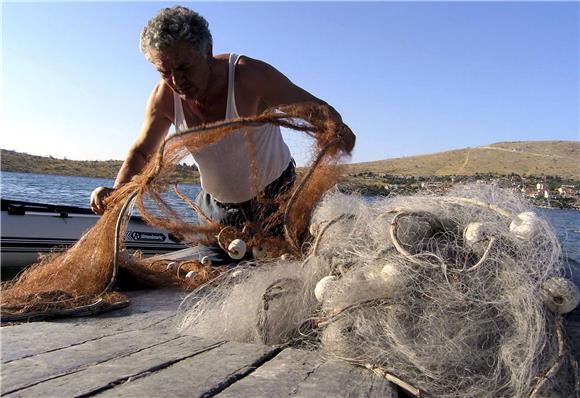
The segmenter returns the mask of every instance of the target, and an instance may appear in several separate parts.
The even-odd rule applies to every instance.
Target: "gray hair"
[[[191,9],[181,6],[177,6],[169,8],[165,8],[159,11],[157,15],[150,19],[142,31],[140,37],[140,49],[147,59],[150,60],[150,50],[162,51],[173,46],[180,41],[184,41],[190,44],[202,55],[206,55],[209,49],[211,52],[212,41],[212,37],[208,27],[209,25],[206,19]]]

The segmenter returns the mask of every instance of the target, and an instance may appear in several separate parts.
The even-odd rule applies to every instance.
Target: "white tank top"
[[[200,173],[201,187],[221,203],[240,203],[252,199],[268,185],[278,178],[289,165],[291,158],[289,149],[283,140],[279,126],[265,124],[260,126],[241,129],[231,134],[219,141],[205,147],[198,152],[192,154]],[[241,55],[231,53],[229,59],[228,92],[225,120],[239,117],[236,105],[234,89],[235,75],[235,67]],[[177,132],[188,128],[184,115],[182,102],[179,96],[174,91],[175,126]],[[254,158],[253,152],[255,147],[255,173],[252,169],[251,163]]]

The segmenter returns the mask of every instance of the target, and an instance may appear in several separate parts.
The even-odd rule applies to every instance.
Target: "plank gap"
[[[126,357],[157,346],[181,338],[181,335],[173,338],[141,348],[137,350],[125,353],[114,358],[110,358],[105,360],[92,363],[88,363],[81,366],[75,369],[71,369],[56,375],[43,378],[35,382],[30,383],[7,391],[2,391],[2,395],[5,395],[17,392],[24,389],[29,388],[42,383],[62,377],[77,373],[82,371],[93,366],[108,362],[112,359]]]
[[[270,351],[269,351],[258,358],[253,362],[247,366],[235,372],[222,381],[211,387],[200,395],[200,398],[210,398],[215,396],[236,382],[253,373],[258,368],[276,357],[279,353],[283,351],[283,347],[278,347]]]
[[[128,381],[131,381],[146,377],[154,372],[161,370],[187,359],[219,347],[225,344],[225,340],[203,348],[189,355],[165,362],[159,364],[151,367],[136,374],[116,380],[87,393],[75,396],[75,398],[82,398],[91,397],[113,388]]]
[[[92,338],[71,344],[66,346],[58,347],[25,355],[21,357],[16,358],[1,362],[4,366],[15,361],[33,357],[38,355],[43,354],[54,352],[65,349],[81,345],[87,343],[97,341],[109,337],[114,336],[118,336],[123,334],[135,332],[137,330],[145,330],[151,328],[156,327],[170,319],[175,317],[175,315],[170,315],[146,326],[138,329],[132,330],[120,330],[115,333],[105,334]]]

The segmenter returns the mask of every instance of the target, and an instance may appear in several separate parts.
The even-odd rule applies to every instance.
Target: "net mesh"
[[[569,353],[561,315],[578,305],[578,290],[566,277],[559,244],[553,229],[516,193],[491,186],[474,185],[460,188],[442,197],[417,195],[370,201],[365,198],[335,192],[325,196],[313,216],[311,227],[313,237],[306,259],[250,263],[221,275],[217,286],[204,286],[190,294],[180,308],[180,329],[186,333],[249,342],[273,344],[293,344],[312,349],[320,349],[325,353],[374,370],[416,394],[424,393],[443,397],[534,396],[547,393],[570,397],[577,391],[576,361]]]
[[[46,257],[15,280],[2,285],[1,303],[2,319],[38,319],[51,316],[90,314],[128,304],[124,295],[111,291],[118,264],[133,282],[153,286],[176,286],[193,291],[179,308],[180,330],[198,336],[270,344],[291,344],[323,352],[369,368],[418,395],[424,392],[436,396],[535,396],[552,393],[563,396],[578,394],[577,362],[570,354],[562,315],[577,307],[579,291],[566,277],[560,248],[553,229],[517,193],[488,185],[463,186],[441,197],[422,195],[374,200],[328,191],[337,181],[341,156],[340,142],[342,127],[335,122],[328,107],[314,105],[289,106],[254,117],[201,126],[169,137],[142,173],[114,193],[101,220],[67,252]],[[191,153],[245,127],[268,122],[302,132],[313,141],[313,158],[292,189],[279,198],[257,197],[264,214],[239,226],[191,223],[160,195],[171,187],[171,170]],[[168,260],[150,261],[126,254],[119,237],[124,235],[127,206],[133,199],[146,222],[195,244],[217,242],[226,252],[236,239],[244,240],[251,249],[259,249],[261,259],[244,262],[235,268],[215,267],[193,260],[174,265]],[[273,231],[278,224],[284,225],[283,236]]]
[[[168,268],[169,261],[150,262],[127,254],[119,237],[124,236],[127,223],[126,208],[133,199],[141,215],[148,224],[168,231],[194,245],[217,241],[225,249],[235,237],[245,239],[249,246],[260,246],[265,256],[275,256],[284,253],[298,253],[303,241],[308,237],[307,228],[312,209],[323,193],[336,182],[338,175],[336,168],[344,153],[340,148],[340,136],[344,127],[336,122],[329,107],[315,104],[301,104],[267,111],[258,116],[205,125],[174,134],[164,141],[161,147],[142,172],[113,193],[108,199],[107,210],[97,223],[73,246],[64,253],[48,256],[26,270],[16,280],[3,283],[0,301],[3,320],[27,319],[27,314],[44,312],[47,317],[58,314],[60,310],[78,308],[80,299],[83,304],[107,300],[111,305],[125,299],[118,295],[108,295],[116,275],[117,265],[132,278],[134,284],[153,286],[175,286],[192,289],[216,277],[224,269],[195,262],[184,263],[177,272]],[[177,164],[204,147],[247,128],[269,123],[301,132],[311,140],[314,155],[308,173],[304,173],[287,195],[271,199],[259,194],[257,201],[264,214],[236,227],[221,225],[215,222],[193,223],[173,207],[162,195],[171,185],[171,173]],[[268,228],[284,221],[284,237]],[[251,140],[247,140],[249,153],[254,155]],[[184,270],[186,275],[192,270],[194,277],[183,277]],[[255,155],[251,167],[255,170]],[[183,197],[191,206],[195,205]]]

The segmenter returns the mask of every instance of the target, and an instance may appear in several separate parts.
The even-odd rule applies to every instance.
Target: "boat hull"
[[[77,242],[79,238],[97,222],[100,216],[93,214],[87,209],[68,206],[58,206],[2,199],[1,230],[1,267],[3,271],[10,269],[20,269],[37,261],[39,255],[63,251]],[[128,250],[139,250],[146,256],[160,254],[182,249],[187,247],[168,232],[156,229],[146,224],[138,217],[132,217],[128,225],[125,237],[125,244]]]

